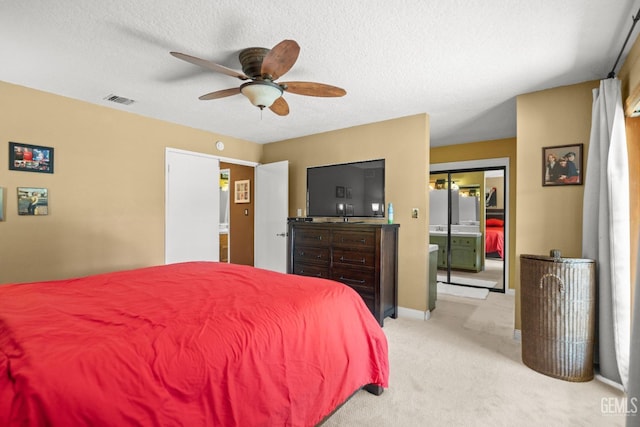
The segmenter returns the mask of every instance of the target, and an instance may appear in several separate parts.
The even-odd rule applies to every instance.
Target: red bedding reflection
[[[504,259],[504,231],[503,227],[492,227],[488,226],[485,228],[486,242],[485,252],[488,253],[498,252],[500,258]]]
[[[271,272],[250,267],[218,263],[197,262],[161,266],[60,281],[0,286],[0,425],[107,426],[139,425],[176,426],[309,426],[319,422],[360,387],[369,384],[388,386],[387,342],[383,332],[359,296],[347,286],[331,281]]]

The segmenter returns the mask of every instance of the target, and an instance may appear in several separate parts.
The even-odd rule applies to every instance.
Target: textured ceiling
[[[269,1],[193,0],[186,2],[163,0],[28,0],[0,0],[0,80],[126,111],[260,143],[265,143],[420,113],[430,114],[431,146],[437,146],[516,136],[516,95],[606,77],[613,66],[640,4],[640,0],[546,0],[426,1],[422,0],[322,1],[294,0]],[[242,95],[207,101],[197,100],[203,94],[240,85],[239,79],[208,71],[168,55],[171,50],[198,56],[239,71],[238,52],[249,46],[272,47],[283,39],[295,39],[302,48],[296,64],[280,81],[302,80],[326,83],[344,88],[348,94],[341,98],[316,98],[284,93],[291,112],[282,118],[265,109],[262,113]],[[126,106],[104,101],[110,93],[136,100],[134,104]],[[634,30],[617,72],[640,29]]]

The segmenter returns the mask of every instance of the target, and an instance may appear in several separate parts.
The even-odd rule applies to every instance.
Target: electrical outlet
[[[417,219],[419,215],[419,209],[417,208],[412,208],[412,218]]]

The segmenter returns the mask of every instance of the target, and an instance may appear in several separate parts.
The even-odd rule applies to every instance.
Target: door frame
[[[176,159],[181,156],[191,159],[189,166],[197,159],[205,159],[210,162],[205,169],[211,166],[211,170],[215,170],[216,166],[211,165],[215,162],[219,172],[219,161],[216,157],[209,154],[180,149],[169,147],[165,147],[164,171],[165,175],[165,197],[164,216],[165,220],[164,229],[164,264],[184,261],[184,254],[177,258],[173,253],[176,247],[185,247],[179,244],[175,245],[171,244],[176,240],[180,240],[180,238],[176,239],[175,225],[181,221],[175,221],[175,216],[170,212],[173,212],[172,206],[178,206],[171,195],[171,184],[178,182],[177,175],[170,173],[170,166],[179,162],[171,163],[171,159]],[[196,259],[188,258],[197,261],[204,260],[219,261],[219,242],[217,234],[214,239],[215,243],[211,249],[213,256],[203,256],[199,253],[202,249],[201,246]],[[206,205],[206,207],[211,207],[217,211],[219,210],[219,194],[215,195],[216,202],[212,205]],[[217,232],[219,227],[219,220],[214,230]],[[219,179],[219,173],[211,175]],[[205,182],[199,179],[197,182]],[[194,245],[188,245],[190,249]]]
[[[505,203],[505,222],[510,228],[510,211],[509,207],[510,199],[510,184],[509,180],[510,172],[510,159],[507,157],[493,158],[454,162],[436,163],[430,164],[429,173],[443,173],[451,171],[469,169],[478,169],[496,167],[504,167],[505,173],[504,181]],[[509,230],[507,227],[505,235],[504,250],[505,254],[504,261],[504,292],[510,294],[516,293],[510,287],[509,279],[510,267],[509,257],[510,251]]]
[[[213,153],[213,157],[217,158],[220,163],[224,163],[236,165],[245,166],[253,168],[255,176],[255,168],[261,163],[220,156]],[[228,262],[231,262],[231,238],[233,230],[232,229],[231,218],[229,218],[228,237],[228,253],[229,255]],[[233,202],[233,198],[234,190],[231,185],[232,182],[230,178],[229,185],[230,185],[229,192],[229,204],[231,205]],[[255,229],[254,231],[254,236],[252,236],[252,242],[255,238]]]

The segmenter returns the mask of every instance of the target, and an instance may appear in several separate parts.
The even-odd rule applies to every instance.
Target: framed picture
[[[336,198],[344,198],[345,196],[345,187],[343,186],[336,186]]]
[[[5,207],[4,198],[4,188],[0,187],[0,221],[4,221],[4,216],[5,212],[4,205]]]
[[[352,197],[352,188],[350,187],[346,187],[346,197],[347,199],[351,199]]]
[[[345,211],[346,216],[353,216],[354,214],[354,209],[353,204],[346,204],[346,213]]]
[[[53,173],[54,169],[54,149],[50,147],[39,146],[14,142],[9,142],[9,169],[13,170],[46,173]]]
[[[543,157],[542,164],[542,186],[548,186],[577,185],[583,185],[583,172],[582,168],[583,158],[583,144],[543,147],[542,152]]]
[[[235,197],[234,199],[235,203],[250,203],[250,180],[240,180],[235,182]]]
[[[48,190],[45,188],[17,187],[18,215],[48,215]]]

